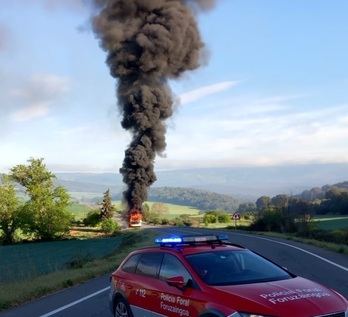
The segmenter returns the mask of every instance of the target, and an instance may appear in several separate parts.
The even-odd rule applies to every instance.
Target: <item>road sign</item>
[[[235,212],[232,217],[233,220],[240,220],[240,214],[236,212]]]

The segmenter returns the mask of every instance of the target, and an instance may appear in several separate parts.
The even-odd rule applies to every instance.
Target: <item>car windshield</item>
[[[214,286],[221,285],[231,285],[267,282],[293,278],[290,274],[276,265],[260,256],[248,250],[243,250],[239,251],[233,250],[225,250],[221,251],[210,252],[187,255],[186,258],[194,270],[206,284]]]

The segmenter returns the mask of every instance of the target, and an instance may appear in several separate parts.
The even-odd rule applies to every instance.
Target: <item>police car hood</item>
[[[330,313],[345,312],[347,309],[348,302],[345,298],[334,291],[319,284],[300,277],[290,279],[264,283],[258,283],[241,285],[223,286],[213,286],[219,292],[223,292],[222,296],[229,302],[233,303],[233,308],[237,308],[236,311],[269,315],[289,317],[300,317],[324,315]]]

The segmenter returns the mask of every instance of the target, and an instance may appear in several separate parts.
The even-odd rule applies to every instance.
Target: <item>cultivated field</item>
[[[10,246],[4,246],[0,247],[0,274],[1,278],[0,285],[0,311],[55,291],[75,285],[110,272],[116,269],[125,256],[132,250],[153,243],[154,236],[154,232],[139,230],[132,230],[115,237],[91,239],[87,240],[75,240],[26,244],[21,244]]]
[[[119,245],[121,241],[120,236],[106,238],[99,238],[84,240],[69,240],[49,242],[33,243],[21,244],[5,246],[0,247],[0,285],[3,283],[13,282],[17,280],[30,278],[56,271],[70,268],[77,267],[83,263],[95,259],[103,257],[113,252]]]
[[[317,216],[313,218],[315,219],[314,220],[319,227],[325,230],[347,229],[348,229],[348,216]]]

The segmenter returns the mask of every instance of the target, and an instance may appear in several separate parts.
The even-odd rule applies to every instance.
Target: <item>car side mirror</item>
[[[185,285],[184,282],[184,277],[182,276],[175,276],[177,277],[173,277],[166,279],[166,281],[170,286],[174,286],[180,289],[183,289]]]

